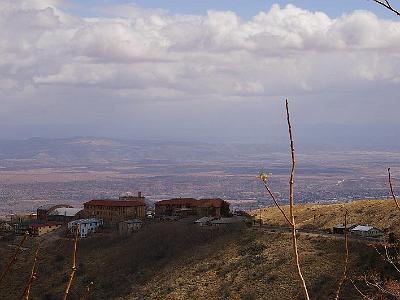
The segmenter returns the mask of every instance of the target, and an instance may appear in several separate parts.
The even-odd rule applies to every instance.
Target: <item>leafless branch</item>
[[[261,173],[260,176],[265,188],[273,200],[275,204],[275,205],[280,211],[290,226],[293,226],[292,222],[291,222],[286,214],[281,207],[277,200],[275,196],[268,185],[267,179],[267,175],[263,173]]]
[[[384,246],[385,250],[385,253],[386,259],[396,270],[396,271],[400,273],[400,270],[394,262],[390,256],[388,252],[388,249],[386,245]]]
[[[294,214],[294,178],[296,162],[295,157],[294,140],[293,142],[292,128],[290,119],[289,106],[287,98],[286,100],[286,109],[288,129],[290,142],[291,154],[291,162],[292,160],[291,169],[291,173],[289,183],[289,205],[290,219],[292,226],[292,241],[293,249],[295,257],[295,262],[298,275],[302,286],[304,297],[305,299],[310,300],[306,284],[301,270],[298,251],[296,233],[296,226]]]
[[[9,271],[14,262],[16,261],[17,257],[21,251],[21,249],[28,235],[29,234],[25,233],[17,247],[16,251],[15,251],[13,256],[4,269],[0,276],[0,284]]]
[[[391,11],[395,13],[396,15],[400,16],[400,12],[397,9],[393,8],[393,7],[388,0],[383,1],[377,0],[372,0],[375,2]]]
[[[75,237],[72,249],[72,264],[71,271],[67,287],[66,288],[64,295],[63,300],[66,300],[70,291],[76,270],[76,260],[77,244],[78,238],[79,226],[77,223],[75,233]]]
[[[80,300],[86,300],[90,292],[92,287],[93,287],[94,283],[92,282],[90,282],[85,288],[85,289],[82,293],[80,297]]]
[[[390,191],[392,197],[395,202],[396,205],[399,210],[400,210],[400,206],[394,193],[393,188],[391,177],[390,167],[389,169],[388,167],[388,179]]]
[[[385,245],[384,244],[385,254],[383,254],[375,247],[374,247],[376,251],[380,256],[384,257],[385,260],[391,264],[392,264],[392,265],[396,270],[396,271],[400,273],[400,271],[399,267],[398,267],[390,256],[388,250],[387,246]]]
[[[36,270],[36,266],[39,249],[40,243],[38,243],[36,249],[33,261],[32,269],[31,270],[31,274],[27,282],[23,293],[21,297],[20,296],[20,300],[24,300],[23,299],[27,300],[29,299],[30,291],[33,281],[35,280],[37,275]]]
[[[344,222],[344,226],[345,242],[344,257],[345,263],[343,273],[338,285],[338,290],[337,288],[335,300],[338,300],[339,298],[341,288],[343,284],[347,277],[347,273],[349,254],[348,244],[348,240],[347,221],[348,212],[346,209],[345,213]]]
[[[378,283],[370,282],[365,276],[364,280],[367,285],[370,286],[374,287],[384,294],[387,294],[393,296],[397,298],[399,296],[397,295],[392,293],[384,288]]]
[[[350,280],[352,283],[357,292],[365,299],[370,300],[374,300],[370,298],[361,291],[357,286],[351,278]]]

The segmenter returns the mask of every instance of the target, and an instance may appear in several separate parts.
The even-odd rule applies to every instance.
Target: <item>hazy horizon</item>
[[[283,143],[287,137],[284,103],[285,98],[289,99],[297,143],[310,146],[342,144],[345,148],[385,149],[400,148],[396,138],[400,133],[398,90],[400,79],[400,22],[389,12],[369,1],[323,4],[318,1],[309,1],[219,2],[204,1],[195,5],[180,0],[168,5],[160,1],[89,1],[82,4],[76,1],[16,1],[4,0],[0,2],[2,13],[0,32],[3,43],[0,47],[0,55],[4,58],[0,64],[0,139],[57,138],[84,136],[150,140],[251,143]]]

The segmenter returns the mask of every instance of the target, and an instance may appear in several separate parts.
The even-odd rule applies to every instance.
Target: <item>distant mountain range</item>
[[[137,162],[145,162],[149,160],[155,161],[159,160],[165,162],[185,162],[208,161],[230,161],[258,159],[266,153],[278,149],[259,144],[216,144],[185,142],[161,142],[135,141],[100,138],[94,138],[78,137],[80,138],[54,139],[35,138],[24,140],[6,140],[0,141],[0,160],[26,160],[30,162],[35,162],[44,166],[53,166],[81,164],[116,163],[123,163],[124,161]]]

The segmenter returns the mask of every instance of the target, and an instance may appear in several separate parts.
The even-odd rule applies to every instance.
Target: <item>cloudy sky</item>
[[[399,134],[400,40],[400,19],[373,2],[364,0],[340,1],[291,1],[227,0],[215,1],[161,0],[115,1],[0,0],[0,139],[43,137],[93,136],[145,139],[210,141],[269,141],[285,133],[284,99],[289,98],[297,134],[305,140],[323,136],[332,141],[343,136],[350,143],[358,138],[388,143]]]

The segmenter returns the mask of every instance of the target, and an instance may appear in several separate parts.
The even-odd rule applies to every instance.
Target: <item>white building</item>
[[[80,238],[84,238],[88,236],[91,233],[101,226],[103,226],[103,220],[101,219],[92,218],[90,219],[81,219],[69,222],[68,224],[68,228],[71,233],[75,233],[76,227],[77,226],[79,226],[79,234]]]
[[[368,225],[359,225],[350,230],[351,233],[357,235],[364,237],[380,237],[383,235],[382,231],[378,229]]]

